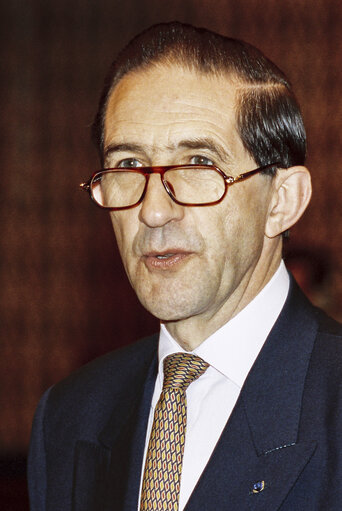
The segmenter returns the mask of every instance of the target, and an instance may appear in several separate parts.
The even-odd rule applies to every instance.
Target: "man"
[[[32,510],[137,510],[141,509],[263,511],[341,510],[342,502],[340,449],[342,440],[340,402],[341,328],[309,304],[285,269],[282,259],[282,238],[303,214],[311,195],[310,175],[305,166],[305,134],[299,109],[286,77],[254,47],[201,29],[174,23],[155,26],[135,38],[121,53],[110,71],[93,129],[104,169],[83,186],[100,206],[109,210],[123,263],[129,279],[143,305],[162,322],[160,334],[96,360],[47,392],[39,405],[33,429],[29,466],[29,481]],[[168,360],[195,360],[202,368],[186,389],[167,390]],[[181,396],[169,424],[158,430],[159,410],[170,410],[167,398]],[[169,469],[157,460],[164,457],[162,436],[172,439],[176,462]]]

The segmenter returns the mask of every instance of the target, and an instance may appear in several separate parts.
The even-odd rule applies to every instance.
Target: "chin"
[[[170,297],[163,297],[157,296],[151,301],[151,296],[147,297],[146,296],[142,297],[137,296],[145,309],[161,321],[165,322],[170,321],[178,321],[186,318],[192,315],[192,312],[187,310],[190,302],[188,300],[185,307],[179,302],[174,300],[170,300]]]
[[[159,306],[158,307],[142,302],[142,304],[146,310],[152,314],[156,318],[163,322],[179,321],[185,319],[190,316],[184,314],[184,310],[180,311],[174,309],[176,308],[171,309],[167,307]]]
[[[191,273],[191,277],[182,275],[174,278],[152,281],[148,279],[138,282],[136,280],[134,287],[138,298],[144,307],[154,316],[160,320],[165,321],[177,321],[184,320],[202,313],[208,309],[215,300],[218,289],[218,285],[204,286],[203,279],[199,279]],[[216,279],[210,279],[212,283]]]

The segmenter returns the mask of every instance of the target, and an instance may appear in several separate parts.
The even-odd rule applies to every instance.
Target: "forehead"
[[[180,141],[189,138],[209,138],[224,146],[230,146],[231,152],[243,150],[241,140],[236,130],[235,109],[237,85],[226,76],[202,73],[177,66],[160,65],[146,70],[130,73],[121,80],[110,95],[106,112],[104,128],[104,149],[114,143],[124,143],[128,142],[153,145],[157,148],[177,146]]]

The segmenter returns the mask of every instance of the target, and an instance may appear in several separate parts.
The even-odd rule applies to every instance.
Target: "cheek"
[[[230,251],[237,252],[237,256],[243,257],[253,251],[258,252],[263,243],[266,218],[266,203],[263,198],[253,191],[253,193],[246,187],[241,184],[239,190],[233,195],[227,197],[228,200],[222,213],[222,225],[223,237],[222,244],[229,248]]]
[[[202,254],[205,260],[208,264],[208,273],[215,272],[220,274],[231,249],[234,227],[234,220],[230,211],[220,205],[201,209],[193,220],[194,227],[200,234],[204,248]]]
[[[125,267],[127,268],[128,261],[131,253],[131,249],[136,232],[134,219],[132,214],[128,211],[123,211],[121,212],[114,212],[110,213],[111,220],[115,235],[118,247]]]

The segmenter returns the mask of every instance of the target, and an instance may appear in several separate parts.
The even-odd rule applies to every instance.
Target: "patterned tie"
[[[208,366],[206,362],[197,356],[186,353],[176,353],[165,358],[164,363],[164,376],[163,389],[155,409],[154,418],[146,459],[141,496],[140,511],[154,510],[178,511],[178,507],[180,484],[186,429],[186,389],[191,383],[204,373]]]

